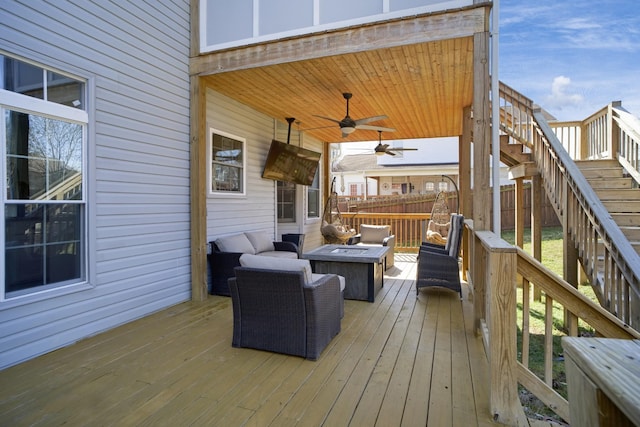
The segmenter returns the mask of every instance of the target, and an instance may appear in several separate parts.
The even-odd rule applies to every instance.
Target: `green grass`
[[[539,378],[544,379],[545,297],[543,296],[538,300],[533,298],[533,286],[531,286],[529,328],[530,336],[529,369],[536,374]],[[564,308],[554,301],[553,310],[553,388],[566,399],[567,395],[566,378],[561,339],[567,332],[564,326]],[[563,273],[563,235],[561,227],[550,227],[542,229],[541,258],[541,263],[561,277]],[[520,394],[522,402],[530,416],[537,414],[545,416],[551,416],[555,414],[541,402],[521,387]],[[517,317],[518,321],[518,352],[519,360],[522,361],[522,327],[523,323],[522,288],[518,287]],[[531,255],[530,229],[525,229],[523,249]],[[516,239],[513,231],[502,232],[502,238],[513,245]],[[579,334],[586,335],[593,335],[593,330],[579,321]],[[580,290],[594,300],[596,299],[589,286],[581,286]]]

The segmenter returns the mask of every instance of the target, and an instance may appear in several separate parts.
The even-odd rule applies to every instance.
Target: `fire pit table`
[[[373,302],[377,293],[383,286],[383,281],[385,256],[389,249],[384,246],[361,246],[353,247],[342,245],[325,245],[309,252],[303,253],[302,258],[310,260],[312,268],[315,273],[333,273],[345,277],[345,283],[344,298]]]

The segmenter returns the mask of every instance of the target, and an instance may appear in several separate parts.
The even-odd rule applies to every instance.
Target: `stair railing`
[[[611,108],[613,121],[617,125],[617,129],[613,129],[618,141],[618,160],[630,176],[638,183],[640,183],[640,120],[628,112],[621,106],[613,105]]]
[[[640,185],[640,120],[625,110],[619,100],[611,103],[582,121],[560,122],[552,122],[548,123],[570,156],[576,160],[601,159],[617,159],[626,171],[636,182]]]
[[[547,122],[540,110],[533,111],[533,102],[522,96],[514,97],[512,89],[501,83],[501,129],[510,135],[517,135],[521,138],[530,136],[527,146],[531,146],[547,194],[552,204],[561,218],[566,216],[567,232],[574,242],[584,269],[596,289],[602,306],[624,322],[640,331],[640,258],[584,177]]]

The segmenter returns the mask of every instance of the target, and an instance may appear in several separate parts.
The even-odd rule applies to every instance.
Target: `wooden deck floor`
[[[316,362],[273,353],[231,347],[232,313],[229,297],[210,296],[205,303],[184,303],[46,355],[0,372],[0,425],[120,425],[287,426],[291,425],[314,426],[477,426],[492,425],[489,408],[488,365],[481,341],[473,333],[471,304],[464,289],[465,298],[461,302],[456,293],[444,290],[422,290],[418,299],[414,293],[415,255],[396,254],[396,267],[387,271],[384,287],[373,303],[346,300],[341,333],[331,342]]]

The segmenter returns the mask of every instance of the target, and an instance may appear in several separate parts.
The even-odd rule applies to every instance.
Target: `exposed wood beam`
[[[535,163],[536,162],[526,162],[513,167],[509,168],[508,173],[508,178],[512,180],[523,178],[529,178],[535,175],[539,175],[539,172]]]
[[[487,14],[490,9],[490,2],[481,5],[437,13],[433,13],[388,21],[333,31],[313,34],[307,37],[279,40],[211,53],[192,57],[190,63],[190,75],[206,75],[331,56],[406,45],[472,36],[473,34],[485,31]]]

